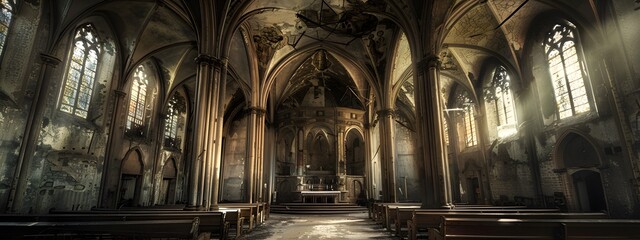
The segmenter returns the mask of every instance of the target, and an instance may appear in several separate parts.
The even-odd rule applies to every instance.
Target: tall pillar
[[[297,131],[296,144],[296,174],[298,176],[302,176],[304,173],[305,166],[304,161],[304,144],[305,140],[304,137],[304,133],[302,129],[298,129]]]
[[[7,206],[7,212],[17,212],[22,211],[22,209],[27,188],[27,184],[32,158],[38,143],[45,107],[47,103],[48,91],[52,82],[50,77],[52,69],[56,67],[61,61],[54,56],[42,53],[41,52],[40,57],[42,64],[38,81],[33,98],[24,131],[17,162],[12,181]]]
[[[218,102],[216,111],[217,115],[214,121],[216,130],[215,135],[215,144],[213,160],[212,192],[210,200],[211,205],[209,209],[218,209],[218,203],[220,187],[220,180],[222,161],[222,144],[224,120],[225,102],[224,103],[226,92],[226,79],[228,68],[228,59],[224,59],[218,62],[215,72],[216,78],[220,79],[217,87],[219,93],[217,96]]]
[[[249,203],[256,202],[258,197],[256,188],[260,180],[258,175],[260,166],[259,159],[261,155],[259,152],[259,147],[261,134],[259,133],[264,122],[264,120],[260,121],[260,119],[264,119],[265,110],[257,107],[250,107],[250,114],[248,124],[248,135],[247,139],[248,155],[245,164],[246,192],[247,199]]]
[[[444,145],[442,141],[442,124],[441,120],[442,114],[439,91],[439,74],[438,70],[439,62],[437,56],[433,55],[424,59],[416,64],[416,113],[418,119],[423,119],[426,123],[418,125],[418,140],[420,148],[419,156],[424,162],[424,174],[425,192],[423,192],[422,208],[439,208],[450,201],[449,193],[448,181],[443,180],[448,178],[448,170],[443,169],[445,156]],[[442,173],[443,179],[439,178]]]
[[[256,181],[254,193],[255,197],[255,202],[260,202],[264,201],[263,197],[264,181],[264,144],[265,122],[265,118],[266,110],[262,109],[257,109],[256,127],[253,129],[256,129],[256,152],[255,154],[256,158],[256,162],[255,177]]]
[[[382,182],[383,202],[397,202],[397,198],[396,193],[397,189],[395,175],[396,177],[395,160],[394,126],[394,109],[385,109],[378,112],[380,127],[380,152],[382,167],[381,171],[382,173]]]
[[[213,84],[211,80],[212,72],[213,57],[206,55],[199,55],[195,60],[198,66],[197,73],[195,113],[194,114],[194,132],[192,141],[194,145],[192,157],[192,162],[190,172],[191,177],[189,180],[188,200],[187,209],[196,209],[201,208],[203,203],[206,174],[206,168],[209,154],[207,151],[208,144],[207,144],[210,121],[210,111],[209,107],[211,100],[211,93]]]
[[[345,126],[338,125],[336,128],[337,133],[336,138],[336,158],[337,156],[336,174],[337,176],[346,175],[346,163],[345,136]]]

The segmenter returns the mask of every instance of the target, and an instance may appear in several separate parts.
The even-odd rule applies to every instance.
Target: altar
[[[302,197],[302,201],[303,203],[307,203],[307,198],[310,198],[312,203],[330,203],[329,199],[331,199],[333,203],[338,203],[341,192],[342,191],[301,191],[300,193]]]

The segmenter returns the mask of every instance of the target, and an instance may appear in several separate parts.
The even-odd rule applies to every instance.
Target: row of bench
[[[186,211],[179,208],[151,207],[122,209],[118,210],[110,209],[95,209],[91,211],[52,211],[48,214],[32,215],[6,214],[0,215],[0,232],[9,239],[24,238],[114,238],[154,238],[203,239],[227,239],[230,230],[234,229],[236,238],[268,219],[269,205],[265,203],[234,203],[232,204],[220,204],[220,209],[211,211]]]
[[[371,206],[370,215],[372,219],[400,237],[406,236],[410,239],[416,239],[420,237],[427,237],[431,239],[466,239],[473,238],[496,239],[504,238],[513,239],[583,239],[587,238],[598,239],[640,239],[640,220],[618,219],[608,219],[606,213],[562,213],[557,209],[532,209],[521,206],[488,206],[484,205],[460,206],[448,209],[422,209],[416,203],[378,203]]]

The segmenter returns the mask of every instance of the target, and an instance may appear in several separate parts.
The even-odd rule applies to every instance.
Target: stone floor
[[[260,239],[280,239],[284,240],[293,239],[400,239],[376,224],[369,218],[367,213],[356,213],[354,214],[310,215],[282,214],[271,214],[269,219],[262,225],[256,228],[251,232],[237,239],[247,240]]]

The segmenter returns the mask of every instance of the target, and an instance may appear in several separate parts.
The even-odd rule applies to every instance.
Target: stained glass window
[[[546,35],[544,46],[549,67],[549,71],[555,95],[556,102],[560,119],[591,111],[591,107],[585,84],[585,73],[577,48],[576,28],[572,24],[557,23]]]
[[[101,49],[95,30],[90,23],[79,28],[76,32],[74,39],[74,43],[68,67],[60,106],[60,110],[86,119],[91,101],[98,64],[99,56]]]
[[[443,133],[445,141],[445,144],[448,145],[449,143],[449,130],[448,123],[446,118],[443,118],[443,122],[442,120],[443,126]]]
[[[169,101],[168,106],[168,110],[167,117],[165,125],[165,138],[174,139],[176,139],[177,135],[178,123],[179,112],[178,112],[176,107],[177,103],[177,99],[175,96]]]
[[[469,98],[467,92],[463,92],[457,96],[457,100],[461,107],[464,111],[463,119],[465,134],[465,142],[467,147],[475,146],[478,144],[477,129],[477,125],[475,119],[475,111],[476,113],[475,104]]]
[[[14,5],[13,1],[5,0],[0,0],[0,56],[3,52],[4,48],[9,28],[12,20],[13,12],[13,5]]]
[[[510,78],[506,70],[503,66],[497,66],[494,72],[489,88],[485,90],[485,99],[490,103],[486,105],[494,108],[496,117],[498,134],[499,137],[504,137],[509,136],[517,132],[515,125],[516,123],[515,109],[510,87]]]
[[[145,105],[147,94],[148,80],[148,76],[145,70],[144,66],[140,65],[136,70],[133,76],[133,81],[130,93],[130,99],[128,115],[126,127],[127,130],[135,130],[137,134],[142,135],[142,129],[140,129],[144,126],[145,110]]]

